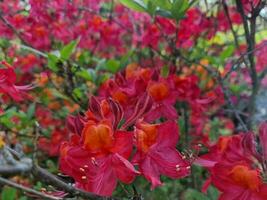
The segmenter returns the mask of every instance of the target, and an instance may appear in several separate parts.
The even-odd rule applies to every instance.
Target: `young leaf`
[[[83,78],[84,79],[88,81],[90,81],[94,82],[96,78],[96,74],[95,70],[91,69],[82,69],[82,70],[77,72],[76,75]]]
[[[220,55],[220,57],[223,61],[224,60],[232,55],[235,49],[234,45],[230,45],[224,49]]]
[[[53,72],[57,72],[58,71],[58,67],[57,64],[59,60],[59,59],[56,55],[52,54],[49,53],[48,56],[48,66]]]
[[[127,7],[137,11],[144,12],[148,11],[147,10],[146,4],[141,0],[120,0],[121,3]]]
[[[174,19],[178,20],[177,21],[184,17],[186,11],[189,7],[189,3],[188,0],[175,0],[172,6],[171,12]]]
[[[34,103],[30,105],[27,111],[27,118],[30,119],[34,116],[35,111],[35,107],[36,107],[35,103]]]
[[[109,59],[106,63],[106,68],[105,66],[106,70],[107,70],[113,73],[116,73],[120,68],[120,62],[116,60],[112,59],[110,61]]]
[[[60,50],[60,55],[61,59],[66,60],[68,60],[73,52],[74,52],[76,47],[79,42],[79,40],[74,40],[76,41],[71,41],[70,43],[63,47],[61,51]]]
[[[157,5],[160,9],[170,11],[170,10],[172,6],[171,2],[168,0],[158,0],[154,1],[155,5]]]
[[[184,197],[184,199],[189,200],[210,200],[207,196],[200,192],[194,189],[189,189],[185,192]]]
[[[4,187],[1,194],[1,199],[6,200],[15,200],[16,196],[16,189],[9,187]]]

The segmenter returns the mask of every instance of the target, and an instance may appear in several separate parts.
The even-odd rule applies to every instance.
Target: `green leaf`
[[[144,1],[140,0],[120,0],[121,3],[127,7],[137,11],[144,12],[148,11],[147,10],[147,7]]]
[[[184,194],[184,199],[189,200],[210,200],[207,196],[200,192],[196,190],[192,189],[187,189],[185,193]]]
[[[169,73],[169,67],[165,65],[165,67],[164,65],[161,69],[161,75],[164,77],[168,77]]]
[[[29,199],[25,196],[23,196],[18,199],[19,200],[27,200]]]
[[[149,0],[147,6],[147,11],[152,17],[154,15],[157,8],[157,5],[156,5],[154,0]]]
[[[30,105],[27,111],[27,117],[28,119],[32,119],[33,115],[34,117],[35,111],[35,106],[36,108],[35,103],[34,103]]]
[[[170,10],[172,7],[172,5],[170,1],[168,0],[154,0],[155,5],[157,5],[160,9],[165,10],[171,11]]]
[[[233,53],[235,49],[234,45],[230,45],[222,51],[220,55],[220,57],[222,60],[222,61],[231,56]]]
[[[78,43],[79,43],[79,38],[78,40],[72,41],[70,43],[63,47],[61,51],[60,50],[60,55],[61,59],[66,60],[68,60],[72,54],[75,50]]]
[[[156,13],[156,15],[159,15],[164,17],[173,19],[173,17],[170,11],[162,10],[157,10]]]
[[[78,98],[82,98],[83,94],[83,93],[80,88],[75,88],[73,91],[74,96]]]
[[[105,65],[106,70],[111,71],[109,72],[116,73],[120,68],[120,62],[116,60],[112,59],[110,61],[109,59],[106,63],[106,67]]]
[[[1,194],[1,199],[6,200],[15,200],[16,196],[16,189],[9,187],[4,187]]]
[[[56,55],[49,53],[48,56],[48,66],[53,72],[57,72],[58,71],[58,67],[57,65],[59,61],[59,59]]]
[[[96,78],[96,74],[94,70],[93,69],[89,69],[85,70],[87,69],[82,69],[82,70],[77,72],[76,75],[83,78],[84,79],[88,81],[90,81],[94,82]]]
[[[211,200],[217,200],[219,196],[219,194],[218,190],[214,187],[213,186],[209,186],[208,191],[207,190],[208,195]]]
[[[188,0],[175,0],[173,3],[171,11],[173,18],[177,20],[177,21],[183,18],[187,9],[188,9],[190,5],[189,4]]]

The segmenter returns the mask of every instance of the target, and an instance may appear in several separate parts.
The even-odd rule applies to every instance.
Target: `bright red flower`
[[[31,87],[33,86],[29,85],[19,86],[15,85],[16,79],[16,75],[12,66],[10,66],[7,62],[3,61],[0,63],[6,67],[7,68],[1,69],[0,70],[0,93],[9,95],[11,97],[16,101],[20,101],[24,99],[25,94],[24,92],[33,88]]]
[[[128,160],[132,152],[133,146],[133,133],[116,129],[121,117],[119,111],[122,109],[117,110],[116,103],[112,101],[108,101],[109,110],[115,115],[113,118],[105,118],[103,111],[107,110],[105,103],[99,105],[95,98],[91,98],[90,114],[82,120],[77,120],[76,123],[72,123],[76,128],[72,128],[76,132],[80,130],[78,127],[82,127],[81,136],[78,134],[73,135],[70,141],[63,143],[61,147],[60,166],[61,171],[67,174],[75,179],[76,185],[78,187],[102,196],[111,196],[113,191],[115,188],[118,180],[130,184],[139,173]],[[83,122],[83,126],[78,125]],[[74,120],[70,120],[70,122],[74,122]],[[89,115],[92,118],[88,118]]]
[[[42,137],[39,138],[38,144],[39,148],[45,152],[47,152],[49,156],[57,156],[59,155],[59,151],[61,143],[67,140],[68,138],[68,134],[66,130],[54,130],[52,133],[50,138]]]
[[[223,139],[220,140],[218,144],[211,148],[210,153],[201,157],[196,163],[200,164],[208,168],[211,173],[211,181],[222,193],[219,200],[233,200],[237,199],[244,200],[249,200],[254,199],[259,200],[263,200],[267,198],[267,184],[263,180],[262,175],[264,176],[266,168],[265,157],[265,142],[266,123],[261,124],[259,131],[261,151],[257,151],[255,137],[253,133],[240,134]],[[206,184],[204,188],[208,188]]]
[[[148,94],[152,97],[153,102],[153,106],[150,112],[146,114],[145,119],[146,121],[150,121],[150,122],[160,118],[160,117],[164,117],[169,120],[173,120],[178,118],[177,112],[173,105],[175,104],[176,100],[175,92],[174,91],[171,87],[168,81],[163,79],[158,79],[160,80],[152,80],[148,83],[147,90]]]
[[[237,200],[235,199],[244,200],[263,200],[267,199],[267,185],[261,180],[260,175],[260,170],[254,169],[247,165],[243,163],[238,164],[229,166],[220,164],[216,164],[211,173],[212,177],[212,182],[222,193],[219,200]]]
[[[136,126],[135,134],[136,140],[137,152],[133,159],[133,163],[138,165],[140,170],[147,180],[152,183],[152,189],[163,184],[160,180],[160,175],[164,175],[173,178],[181,178],[187,176],[190,172],[190,163],[186,161],[176,148],[176,145],[178,141],[178,125],[174,122],[166,122],[162,124],[151,125],[143,122],[139,122]]]
[[[267,122],[265,122],[261,124],[259,128],[259,136],[260,142],[262,149],[262,160],[266,162],[267,160]],[[266,164],[267,166],[267,163]]]

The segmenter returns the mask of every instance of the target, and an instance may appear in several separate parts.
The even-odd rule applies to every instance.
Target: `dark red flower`
[[[83,123],[83,126],[75,126],[78,127],[83,127],[82,130],[81,135],[76,134],[71,137],[70,141],[62,144],[60,158],[60,167],[61,171],[74,178],[77,186],[78,187],[102,196],[111,196],[113,191],[115,188],[118,180],[130,184],[139,173],[128,160],[132,152],[133,146],[133,133],[117,129],[117,125],[121,118],[120,109],[116,103],[111,100],[107,100],[107,104],[100,104],[92,97],[89,115],[87,111],[87,119],[73,124]],[[114,116],[106,115],[105,110],[111,111]],[[75,130],[75,132],[79,131],[79,128]],[[108,108],[102,107],[108,105]]]
[[[31,87],[33,86],[29,85],[19,86],[15,85],[16,79],[16,75],[12,66],[7,63],[8,62],[2,61],[0,64],[4,65],[7,68],[1,69],[0,70],[0,93],[9,95],[11,97],[16,101],[20,101],[24,99],[25,94],[24,92],[33,88]]]
[[[143,122],[139,122],[136,127],[135,134],[136,140],[137,152],[133,159],[133,163],[139,166],[140,170],[147,180],[152,183],[152,188],[162,185],[160,179],[160,175],[164,175],[173,178],[179,178],[187,176],[190,172],[190,164],[179,152],[176,148],[176,145],[178,141],[178,125],[174,122],[166,122],[162,124],[151,125]]]
[[[215,165],[211,172],[212,182],[222,193],[220,196],[219,200],[263,200],[267,199],[267,184],[264,183],[260,177],[260,171],[252,168],[245,163],[241,163],[243,162],[233,165],[224,165],[219,163]]]
[[[54,130],[52,133],[50,138],[42,137],[39,138],[38,143],[39,148],[44,151],[48,153],[49,156],[57,156],[59,155],[59,151],[61,143],[67,140],[68,138],[68,134],[66,130],[65,129],[63,130]]]

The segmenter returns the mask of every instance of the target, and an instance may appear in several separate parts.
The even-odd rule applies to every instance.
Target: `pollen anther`
[[[79,168],[80,171],[84,172],[85,170],[83,168]]]

